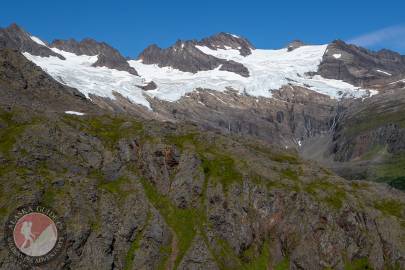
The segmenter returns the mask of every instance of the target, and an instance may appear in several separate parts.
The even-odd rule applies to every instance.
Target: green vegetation
[[[101,224],[100,220],[95,220],[97,221],[93,221],[90,225],[91,229],[91,231],[95,232],[99,232],[101,229],[102,224]]]
[[[219,149],[214,143],[201,142],[195,133],[189,133],[189,134],[177,136],[169,136],[167,139],[168,142],[174,144],[178,147],[183,150],[188,146],[190,146],[194,148],[202,161],[203,172],[210,181],[221,183],[225,193],[226,193],[230,185],[234,183],[242,183],[242,175],[236,168],[236,160],[225,152],[223,149]]]
[[[260,253],[257,255],[258,251],[252,248],[251,248],[245,251],[244,256],[245,257],[249,258],[248,262],[243,264],[243,269],[248,270],[267,270],[268,268],[269,263],[270,259],[270,252],[269,245],[268,241],[265,241],[262,246]]]
[[[199,146],[198,139],[198,134],[196,133],[191,133],[187,134],[174,136],[176,135],[171,135],[167,137],[167,142],[175,145],[182,150],[184,150],[184,149],[187,144],[195,145]]]
[[[402,203],[392,199],[386,199],[377,201],[374,203],[374,207],[379,210],[384,214],[394,216],[398,218],[403,218],[404,205]]]
[[[101,181],[98,186],[99,188],[107,191],[121,198],[124,198],[129,195],[129,194],[134,192],[134,190],[130,189],[124,187],[125,185],[130,183],[130,181],[127,177],[123,176],[122,176],[117,179],[109,182]]]
[[[0,110],[0,124],[5,124],[6,127],[0,129],[0,151],[9,158],[9,151],[11,150],[17,139],[24,131],[28,126],[35,123],[34,119],[31,123],[20,123],[14,120],[14,112],[7,112]]]
[[[143,133],[143,126],[140,122],[132,120],[127,119],[123,117],[115,116],[115,117],[107,115],[87,117],[79,117],[71,115],[64,115],[64,122],[92,135],[100,139],[108,147],[113,148],[117,143],[121,139],[130,137],[139,134]]]
[[[281,171],[281,175],[284,179],[285,178],[295,181],[298,181],[299,179],[298,173],[295,171],[289,168],[285,169]]]
[[[255,144],[246,144],[248,147],[264,155],[271,160],[276,162],[283,163],[296,164],[294,165],[300,164],[300,162],[299,158],[295,155],[287,153],[281,152],[279,152],[273,149],[270,150],[269,147],[260,147],[259,145]]]
[[[222,154],[217,154],[211,159],[203,158],[202,166],[205,174],[209,179],[213,181],[217,181],[221,183],[225,192],[226,193],[230,185],[235,182],[242,183],[242,176],[235,168],[235,161],[229,156]]]
[[[390,123],[394,123],[399,124],[400,127],[405,128],[405,111],[400,111],[393,113],[392,112],[386,113],[371,113],[365,112],[362,114],[356,116],[356,120],[349,122],[351,126],[347,126],[346,130],[346,134],[352,136],[359,134],[365,131],[371,130]]]
[[[369,188],[370,184],[365,181],[355,180],[354,180],[350,182],[351,187],[355,190],[360,190],[358,189],[363,190]]]
[[[159,254],[163,256],[163,257],[160,261],[157,268],[159,270],[164,270],[166,269],[166,265],[168,262],[168,260],[172,252],[172,247],[169,243],[169,245],[163,246],[161,246],[159,250]]]
[[[386,159],[383,163],[375,165],[374,170],[376,177],[376,181],[380,182],[384,182],[396,188],[400,189],[405,190],[405,155],[395,155]]]
[[[277,270],[286,270],[290,269],[290,261],[288,257],[285,257],[284,259],[277,264],[276,265],[274,269]]]
[[[55,205],[55,200],[61,193],[56,191],[55,189],[51,188],[50,188],[46,190],[45,191],[42,198],[41,202],[44,206],[53,207],[54,203]]]
[[[347,270],[368,270],[366,269],[372,270],[373,268],[371,267],[367,258],[360,258],[362,259],[358,259],[351,261],[353,262],[346,263],[344,269]]]
[[[227,241],[216,236],[215,241],[210,250],[219,268],[224,270],[229,269],[259,270],[267,270],[270,262],[270,252],[269,243],[267,240],[260,244],[254,243],[247,249],[242,253],[240,257],[237,255]]]
[[[133,268],[133,264],[135,256],[136,251],[140,248],[140,244],[144,234],[144,230],[140,230],[136,236],[135,240],[131,243],[130,247],[126,255],[125,260],[124,270],[130,270]],[[149,211],[148,216],[146,222],[145,227],[148,226],[150,219],[151,215]]]
[[[374,145],[373,147],[364,154],[362,155],[361,159],[364,160],[371,160],[377,157],[378,158],[382,156],[388,155],[387,154],[387,147],[382,145]]]
[[[5,207],[1,207],[0,210],[0,221],[5,217],[6,217],[8,213],[8,209]]]
[[[177,267],[186,252],[190,246],[196,234],[198,227],[204,223],[205,217],[198,209],[180,209],[175,206],[168,197],[158,193],[153,184],[143,178],[141,181],[148,199],[161,214],[164,218],[166,222],[172,229],[176,235],[178,240],[178,246],[179,252],[175,262],[175,267]]]
[[[324,202],[330,206],[336,209],[341,209],[343,202],[346,198],[346,193],[344,189],[337,184],[334,184],[330,182],[320,179],[321,180],[314,181],[306,185],[304,188],[305,191],[317,199]]]
[[[244,266],[243,265],[240,259],[235,253],[231,247],[228,242],[223,239],[216,237],[215,239],[215,243],[212,248],[212,254],[219,267],[221,270],[232,269],[240,269]]]

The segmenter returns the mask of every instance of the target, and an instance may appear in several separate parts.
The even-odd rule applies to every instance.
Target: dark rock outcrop
[[[245,136],[253,136],[274,144],[283,145],[283,147],[299,148],[298,141],[303,141],[316,135],[328,133],[338,103],[327,96],[299,87],[286,86],[279,90],[273,92],[273,98],[259,98],[236,94],[235,92],[229,91],[222,93],[205,89],[192,93],[176,102],[169,102],[157,100],[151,100],[152,107],[160,115],[177,122],[190,121],[206,129],[218,130],[226,134],[235,134]]]
[[[386,79],[390,77],[405,73],[405,57],[395,52],[387,50],[382,50],[377,52],[373,52],[363,48],[347,44],[340,40],[337,40],[329,45],[321,63],[319,66],[318,73],[322,76],[326,78],[342,80],[349,83],[359,86],[368,86],[377,80],[382,79]]]
[[[242,56],[246,56],[251,54],[251,50],[255,48],[248,40],[242,37],[235,35],[227,33],[222,32],[215,35],[205,38],[198,42],[199,46],[206,46],[211,49],[215,50],[220,49],[227,49],[231,48],[235,50],[239,50]]]
[[[26,106],[38,110],[72,111],[72,110],[84,112],[91,111],[96,111],[99,109],[93,104],[79,91],[61,84],[55,80],[41,69],[22,55],[19,51],[7,49],[0,49],[0,104],[11,106]]]
[[[104,66],[112,69],[116,69],[122,71],[126,71],[134,75],[138,75],[135,69],[128,64],[127,59],[120,54],[119,51],[104,42],[99,42],[92,39],[86,38],[79,42],[73,39],[65,40],[55,40],[49,45],[61,50],[73,53],[77,55],[98,55],[98,61],[93,64],[93,66]]]
[[[146,48],[138,57],[145,64],[156,64],[163,68],[168,66],[186,72],[196,73],[196,72],[201,71],[212,70],[219,67],[222,70],[236,73],[247,78],[249,75],[249,71],[243,64],[230,60],[219,59],[211,55],[207,55],[197,48],[196,45],[204,46],[211,43],[210,47],[214,44],[219,44],[217,39],[215,39],[210,43],[208,39],[201,43],[194,41],[178,41],[171,47],[164,49],[159,48],[157,45],[152,45]]]
[[[294,40],[288,44],[287,49],[289,52],[294,50],[300,47],[305,45],[305,43],[300,40]]]
[[[17,50],[21,52],[27,52],[34,55],[46,57],[51,56],[55,56],[61,59],[64,59],[64,57],[54,52],[47,47],[39,44],[32,39],[29,33],[28,33],[16,24],[11,24],[9,27],[0,29],[0,49],[5,49],[7,48],[13,50]]]
[[[330,168],[340,175],[348,179],[366,179],[372,181],[385,182],[396,188],[405,190],[405,175],[402,169],[405,165],[405,92],[401,89],[391,89],[364,100],[349,101],[336,112],[330,125],[330,131],[320,136],[315,135],[311,142],[303,146],[303,157],[317,160]]]
[[[146,91],[150,90],[154,90],[157,89],[157,86],[155,82],[153,81],[148,82],[146,85],[141,86],[143,85],[137,86],[138,87]]]

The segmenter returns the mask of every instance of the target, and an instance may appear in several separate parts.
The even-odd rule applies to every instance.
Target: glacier
[[[65,61],[54,56],[44,57],[33,55],[27,52],[22,53],[25,57],[36,64],[55,79],[61,83],[79,90],[89,99],[93,94],[105,98],[116,99],[116,92],[134,103],[144,106],[152,111],[148,98],[156,98],[171,102],[177,101],[188,93],[201,89],[209,89],[222,92],[231,89],[250,96],[272,98],[272,92],[286,85],[302,86],[311,90],[328,96],[333,99],[350,98],[363,98],[373,95],[376,91],[359,88],[342,81],[324,78],[318,75],[310,75],[316,72],[327,49],[327,45],[316,45],[302,46],[290,52],[285,48],[276,50],[252,49],[252,53],[247,56],[242,56],[239,51],[231,48],[219,49],[215,50],[207,47],[196,45],[196,48],[206,54],[219,58],[238,62],[247,67],[250,73],[250,77],[243,77],[235,73],[220,70],[220,66],[213,70],[199,72],[195,73],[185,72],[169,67],[160,67],[156,65],[146,65],[140,60],[128,60],[129,65],[137,70],[139,76],[105,67],[93,67],[92,65],[98,60],[98,56],[79,55],[50,47],[55,52],[65,57]],[[153,90],[144,90],[139,88],[153,80],[158,87]],[[41,46],[48,46],[38,38],[31,36]]]

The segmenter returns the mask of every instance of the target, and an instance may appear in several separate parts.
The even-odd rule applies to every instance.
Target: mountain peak
[[[232,49],[239,50],[242,56],[246,56],[251,54],[251,50],[255,48],[249,40],[240,36],[233,34],[222,32],[216,34],[206,38],[202,39],[199,43],[199,45],[206,46],[213,50],[220,49]]]
[[[0,28],[0,49],[10,48],[11,49],[16,49],[22,52],[27,52],[31,54],[46,57],[51,56],[55,56],[61,59],[65,59],[62,56],[54,52],[47,47],[45,43],[39,42],[40,40],[32,36],[21,27],[15,23],[13,23],[6,28]]]
[[[249,77],[249,72],[247,68],[241,64],[234,61],[230,61],[212,56],[205,53],[198,48],[198,46],[204,46],[214,50],[221,49],[236,49],[243,52],[247,55],[251,53],[250,49],[245,40],[231,36],[230,34],[222,33],[199,41],[193,40],[177,40],[172,46],[163,49],[154,44],[147,47],[138,57],[142,62],[144,64],[156,64],[161,67],[171,67],[186,72],[196,73],[202,71],[212,70],[217,68],[238,74],[245,77]]]
[[[90,38],[85,38],[80,41],[76,41],[76,40],[72,38],[67,40],[57,39],[53,41],[50,46],[58,49],[79,55],[98,55],[98,61],[92,65],[97,66],[103,66],[123,71],[126,71],[134,75],[138,75],[135,69],[129,66],[127,59],[120,54],[120,52],[105,42],[100,42]]]
[[[4,28],[10,31],[15,31],[22,32],[26,33],[26,31],[21,27],[17,24],[15,23],[10,24],[7,28]]]
[[[292,51],[300,47],[305,45],[306,44],[302,41],[297,39],[295,40],[294,40],[287,45],[287,47],[288,51]]]

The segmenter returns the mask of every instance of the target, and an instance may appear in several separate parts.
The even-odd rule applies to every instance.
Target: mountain
[[[238,50],[240,55],[245,56],[251,54],[252,45],[245,39],[225,33],[220,33],[216,35],[199,41],[178,41],[172,46],[166,49],[162,49],[153,44],[147,48],[139,55],[139,59],[146,65],[155,64],[161,67],[170,67],[185,72],[196,73],[200,71],[206,71],[216,69],[232,72],[240,75],[243,77],[249,77],[249,70],[244,66],[242,64],[232,60],[222,59],[205,53],[198,48],[198,46],[207,46],[207,47],[215,50],[220,49],[231,49]]]
[[[49,45],[14,24],[0,32],[0,223],[4,223],[16,205],[38,203],[52,208],[62,215],[67,227],[67,242],[60,256],[42,269],[356,269],[405,269],[405,205],[404,186],[405,128],[404,124],[405,92],[404,57],[388,50],[374,52],[338,41],[323,45],[309,45],[297,40],[278,50],[257,49],[246,38],[223,32],[201,40],[179,41],[165,50],[151,45],[136,59],[125,59],[116,49],[105,43],[92,40],[56,40]],[[0,269],[22,269],[0,241]]]
[[[318,73],[322,76],[326,78],[341,80],[356,85],[366,87],[373,87],[375,84],[383,82],[384,80],[391,81],[392,77],[403,77],[405,72],[405,57],[395,52],[388,50],[381,50],[377,52],[372,52],[362,48],[352,45],[345,44],[343,41],[337,40],[328,46],[327,52],[324,54],[322,62],[319,67]]]
[[[126,71],[133,75],[138,76],[138,75],[135,69],[129,66],[126,58],[121,55],[118,51],[107,44],[103,42],[98,42],[92,39],[87,38],[79,42],[73,39],[67,40],[54,40],[50,45],[51,48],[55,48],[65,52],[69,52],[79,56],[84,55],[92,56],[97,55],[98,57],[97,61],[92,64],[93,67],[105,67],[121,71]]]

